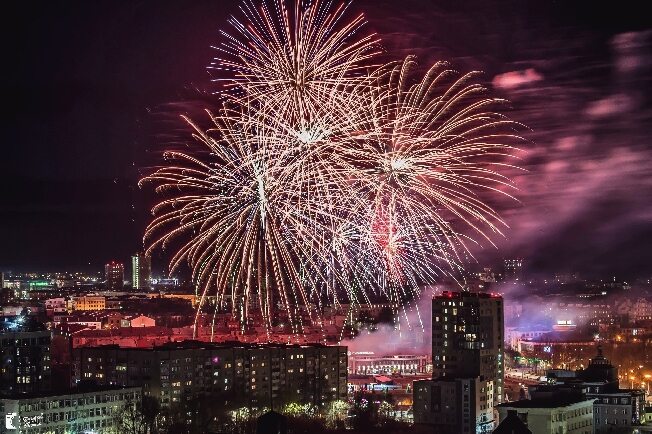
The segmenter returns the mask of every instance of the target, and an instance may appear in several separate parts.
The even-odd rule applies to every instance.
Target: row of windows
[[[628,427],[632,423],[628,421],[629,420],[625,418],[618,420],[620,419],[615,418],[611,419],[606,418],[604,419],[600,419],[596,417],[596,424],[600,424],[602,421],[604,425],[627,425]]]
[[[86,432],[99,430],[103,428],[108,428],[113,426],[113,421],[110,419],[103,419],[101,420],[82,423],[73,423],[67,424],[63,427],[54,427],[45,429],[42,427],[23,429],[21,432],[25,434],[39,434],[43,433],[52,434],[66,434],[72,432],[76,433],[79,432]]]
[[[598,414],[609,414],[609,409],[596,407],[595,413]],[[620,413],[624,415],[628,414],[628,410],[626,409],[622,409]],[[616,415],[619,413],[618,409],[613,409],[612,412],[615,416]]]
[[[53,409],[98,404],[102,403],[122,401],[130,399],[136,400],[139,395],[137,392],[123,392],[116,394],[103,394],[93,395],[85,397],[73,399],[66,399],[54,400],[49,398],[30,403],[21,403],[19,407],[21,412],[41,411],[49,409]]]
[[[592,414],[592,407],[585,407],[569,411],[558,413],[552,415],[552,421],[555,422],[564,421],[576,417],[585,415]]]
[[[31,346],[45,346],[49,345],[51,340],[49,336],[45,337],[34,338],[10,339],[2,339],[2,346],[5,347],[24,346],[22,347]]]

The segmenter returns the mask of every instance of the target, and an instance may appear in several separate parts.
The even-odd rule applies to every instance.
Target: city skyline
[[[652,432],[652,268],[652,29],[646,9],[637,3],[604,4],[583,0],[527,2],[520,0],[201,0],[71,1],[62,3],[14,2],[5,7],[3,89],[7,95],[0,193],[0,434],[251,434],[255,433],[394,434],[599,434]]]

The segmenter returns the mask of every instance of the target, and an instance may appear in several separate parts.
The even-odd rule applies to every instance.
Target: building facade
[[[133,289],[142,290],[149,290],[151,287],[151,257],[137,252],[132,258],[132,283]]]
[[[124,265],[121,263],[115,261],[111,261],[105,265],[105,275],[106,289],[109,291],[121,291],[124,286]]]
[[[373,354],[358,354],[349,354],[348,358],[349,372],[353,374],[365,375],[386,374],[391,374],[395,373],[404,374],[423,374],[432,369],[429,356],[425,355],[395,355],[381,356]]]
[[[579,394],[574,397],[565,397],[537,398],[530,400],[525,400],[502,404],[498,406],[499,418],[501,422],[507,418],[509,412],[515,412],[533,434],[549,434],[553,433],[576,434],[593,434],[593,401]]]
[[[106,310],[106,297],[102,296],[94,296],[86,295],[79,297],[75,297],[73,303],[73,309],[76,310],[83,311]]]
[[[44,392],[50,390],[51,382],[51,360],[50,356],[51,342],[51,333],[41,325],[33,324],[26,324],[31,320],[22,317],[0,320],[0,394],[5,396]]]
[[[127,403],[137,403],[141,397],[141,388],[114,388],[82,392],[78,391],[70,391],[63,394],[40,394],[31,396],[7,398],[0,398],[0,412],[6,416],[0,425],[0,434],[56,434],[79,433],[114,434],[118,433],[117,421],[121,412]]]
[[[166,344],[152,349],[122,348],[114,346],[74,348],[74,378],[76,382],[89,381],[100,385],[143,386],[143,393],[160,399],[162,405],[170,405],[186,397],[205,395],[217,397],[228,406],[247,406],[260,408],[292,402],[309,403],[320,405],[347,397],[347,347],[317,345],[261,345],[234,343],[214,344],[195,342]]]
[[[645,392],[641,390],[621,390],[616,392],[597,394],[587,394],[587,397],[595,398],[594,409],[594,418],[595,434],[620,433],[631,433],[635,427],[645,423]]]
[[[482,377],[485,381],[492,381],[494,385],[494,404],[501,403],[503,391],[504,367],[503,332],[504,326],[502,297],[486,293],[454,292],[445,292],[440,296],[434,297],[432,304],[432,344],[433,378],[449,379]]]
[[[448,380],[423,380],[414,382],[414,398],[413,411],[415,423],[433,425],[437,427],[436,432],[443,434],[478,433],[484,433],[491,432],[494,426],[494,413],[493,400],[494,386],[492,381],[485,381],[476,376],[475,378],[471,378]]]
[[[489,293],[446,292],[432,300],[432,356],[433,370],[432,379],[414,382],[414,423],[433,425],[436,432],[462,434],[491,432],[494,427],[494,407],[502,401],[504,375],[503,301],[501,297]]]

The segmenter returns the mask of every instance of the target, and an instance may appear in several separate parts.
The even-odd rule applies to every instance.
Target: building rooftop
[[[192,340],[177,342],[171,342],[150,348],[122,348],[126,350],[141,351],[164,350],[199,349],[219,349],[242,348],[324,348],[333,347],[346,348],[345,346],[331,345],[325,345],[321,343],[291,344],[267,343],[249,343],[237,341],[231,341],[216,343],[205,342]],[[113,344],[111,345],[103,345],[95,347],[82,347],[83,349],[104,348],[113,348],[117,349],[122,347],[118,345]]]
[[[518,416],[515,412],[509,411],[507,416],[498,426],[493,432],[493,434],[532,434],[532,433],[525,424]]]
[[[0,400],[18,400],[66,396],[78,394],[97,393],[122,390],[135,389],[142,389],[141,387],[105,386],[99,386],[92,384],[86,384],[82,383],[74,388],[61,389],[44,392],[20,394],[9,395],[5,396],[0,396]]]
[[[457,299],[472,298],[502,298],[501,294],[481,292],[457,291],[444,291],[441,295],[436,296],[433,298],[438,300],[445,299],[449,299],[453,298]]]
[[[585,382],[600,382],[608,384],[616,390],[618,387],[618,370],[604,357],[603,353],[602,346],[598,344],[597,351],[597,355],[590,360],[589,366],[585,369],[578,372],[578,377]]]

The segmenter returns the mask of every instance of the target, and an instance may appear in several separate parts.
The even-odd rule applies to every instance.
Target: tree
[[[129,400],[125,402],[118,415],[115,416],[115,424],[118,433],[131,434],[158,434],[159,432],[161,409],[160,403],[156,398],[148,396],[143,396],[140,401]]]
[[[329,404],[325,414],[326,426],[330,429],[335,429],[340,430],[345,428],[345,423],[350,407],[346,401],[338,400],[339,401],[334,401]]]
[[[148,396],[143,396],[139,405],[143,420],[147,428],[147,433],[154,434],[158,433],[157,424],[157,420],[161,412],[161,406],[159,400],[154,397]]]
[[[140,409],[139,403],[129,399],[124,404],[120,412],[116,417],[115,425],[117,428],[117,432],[124,434],[147,434],[147,425]]]

